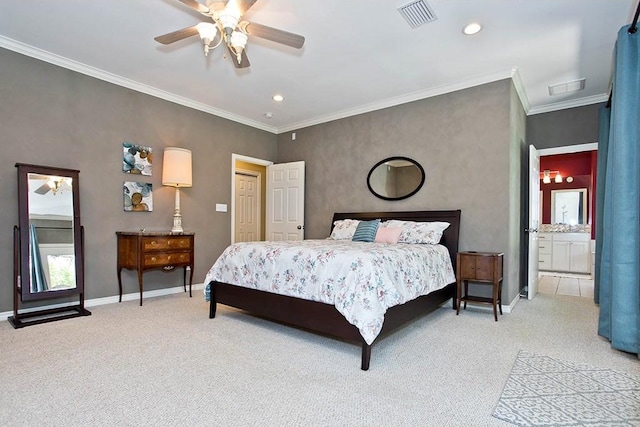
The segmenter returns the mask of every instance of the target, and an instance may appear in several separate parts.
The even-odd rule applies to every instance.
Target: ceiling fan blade
[[[43,195],[47,193],[51,190],[50,186],[45,182],[45,183],[35,190],[35,194],[36,193],[40,195]]]
[[[240,10],[242,14],[246,13],[248,9],[252,7],[256,2],[258,0],[237,0],[237,3]]]
[[[210,13],[210,9],[206,6],[200,3],[195,0],[179,0],[180,2],[193,9],[200,13],[207,15]]]
[[[246,25],[246,31],[250,36],[254,36],[299,49],[304,45],[305,39],[303,36],[281,30],[252,22],[248,22]]]
[[[198,30],[197,30],[196,26],[192,26],[163,35],[155,37],[154,40],[162,44],[167,45],[175,42],[198,34]]]
[[[241,55],[241,61],[242,62],[238,63],[236,55],[235,55],[228,45],[227,49],[232,61],[233,61],[234,66],[239,69],[246,68],[250,66],[250,63],[246,54],[246,50],[243,50],[242,54]]]

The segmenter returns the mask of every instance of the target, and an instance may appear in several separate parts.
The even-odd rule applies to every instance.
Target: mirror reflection
[[[28,183],[29,261],[30,293],[53,291],[68,290],[76,287],[76,267],[75,258],[73,217],[74,219],[73,190],[73,177],[27,173]]]
[[[560,190],[551,190],[551,222],[554,224],[560,224],[575,225],[587,223],[587,188],[580,189]]]
[[[400,200],[405,199],[415,194],[421,188],[424,183],[425,177],[424,169],[416,161],[409,158],[396,156],[385,159],[373,166],[368,175],[367,180],[367,184],[371,192],[376,196],[382,199],[389,200]]]

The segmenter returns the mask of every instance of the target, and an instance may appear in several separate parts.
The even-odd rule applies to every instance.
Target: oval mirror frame
[[[410,197],[417,193],[422,187],[425,181],[425,172],[422,166],[416,161],[410,158],[401,156],[394,156],[382,160],[375,164],[368,173],[367,180],[367,185],[372,194],[381,199],[391,201],[402,200]],[[409,178],[402,181],[400,191],[396,182],[393,192],[383,187],[383,184],[387,184],[390,171],[395,170],[392,174],[394,179],[398,178],[399,168],[403,168],[407,167],[412,167],[408,170],[400,173],[400,177]]]

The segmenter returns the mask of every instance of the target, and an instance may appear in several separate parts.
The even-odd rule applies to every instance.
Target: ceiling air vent
[[[436,20],[437,18],[434,12],[430,8],[425,0],[417,0],[401,6],[397,9],[409,24],[411,28],[415,28],[426,23]]]

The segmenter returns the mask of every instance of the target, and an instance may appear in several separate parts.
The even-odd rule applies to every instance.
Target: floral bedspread
[[[390,307],[401,304],[444,287],[456,280],[447,248],[441,245],[421,244],[391,244],[356,242],[345,240],[306,240],[302,241],[256,242],[237,243],[228,247],[213,265],[205,279],[205,297],[209,300],[209,285],[211,280],[334,305],[347,320],[358,328],[365,341],[370,345],[382,329],[385,311]]]

